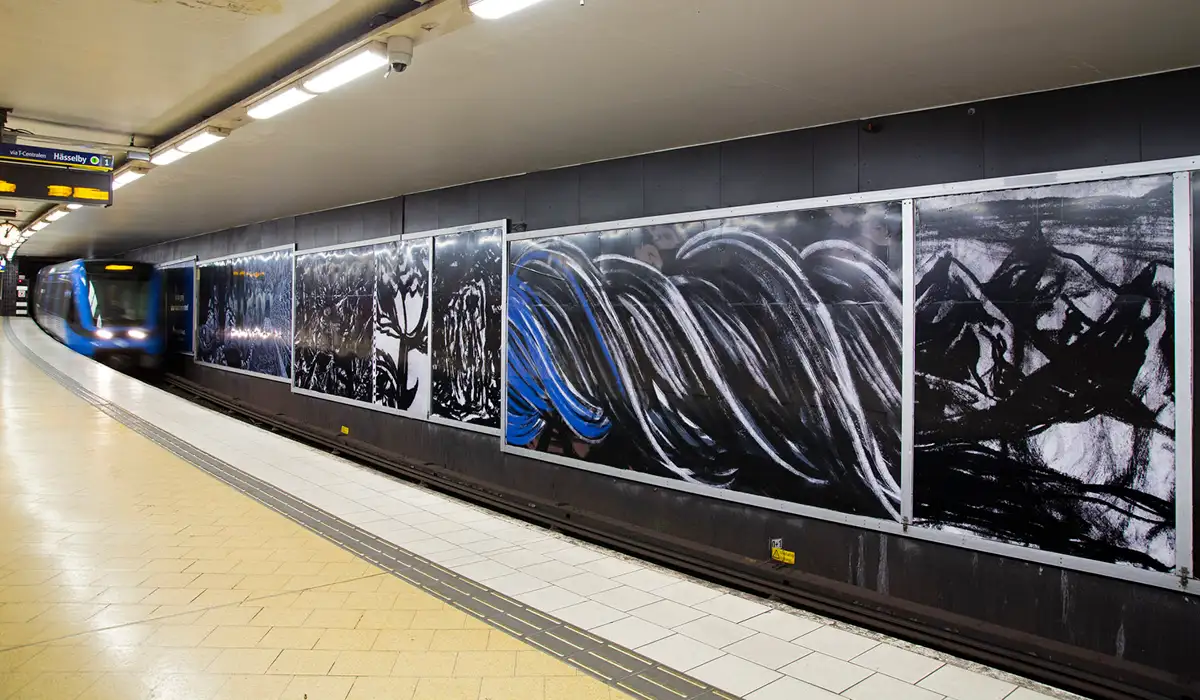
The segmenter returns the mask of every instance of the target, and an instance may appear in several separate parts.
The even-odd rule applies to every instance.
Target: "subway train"
[[[76,259],[39,270],[35,286],[33,312],[35,321],[48,333],[73,350],[119,370],[158,369],[161,363],[164,347],[161,273],[151,264],[113,260],[90,260]]]

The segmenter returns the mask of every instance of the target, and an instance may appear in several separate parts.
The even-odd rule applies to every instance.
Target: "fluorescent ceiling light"
[[[298,88],[289,88],[251,106],[247,112],[250,117],[261,120],[270,118],[301,104],[316,96]]]
[[[143,177],[145,173],[137,170],[129,169],[118,174],[113,178],[112,189],[116,190]]]
[[[216,143],[227,137],[229,133],[227,130],[220,129],[213,127],[208,127],[198,132],[176,145],[176,149],[185,153],[193,153]]]
[[[46,220],[52,222],[57,221],[67,216],[70,212],[67,210],[62,209],[58,209],[53,211],[46,216]]]
[[[317,74],[303,84],[304,89],[312,93],[325,93],[371,72],[387,66],[389,62],[387,46],[381,42],[373,42],[358,51]]]
[[[40,231],[49,226],[49,223],[45,221],[40,221],[35,223],[31,226],[32,230],[36,231]]]
[[[73,210],[77,210],[83,207],[83,205],[81,204],[76,203],[72,203],[67,205],[68,209]]]
[[[189,154],[176,148],[168,148],[153,155],[151,161],[154,165],[165,166],[180,160]]]
[[[543,0],[476,0],[470,4],[471,12],[482,19],[497,19],[532,6]]]

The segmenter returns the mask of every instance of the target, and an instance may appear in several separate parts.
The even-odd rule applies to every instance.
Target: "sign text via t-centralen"
[[[14,144],[0,144],[0,161],[28,164],[65,167],[102,172],[109,172],[113,170],[114,161],[111,155],[27,146]]]
[[[64,203],[75,203],[93,206],[109,206],[112,202],[112,178],[113,158],[109,155],[33,147],[11,144],[0,144],[0,198],[4,197]]]

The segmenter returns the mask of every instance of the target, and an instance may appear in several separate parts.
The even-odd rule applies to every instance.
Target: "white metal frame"
[[[197,307],[196,303],[198,288],[198,281],[197,262],[198,256],[193,255],[188,257],[165,262],[157,264],[156,268],[161,270],[178,268],[191,265],[193,273],[193,285],[191,305],[193,326],[192,329],[192,339],[191,350],[177,353],[186,356],[195,357],[195,352],[197,340],[196,328],[197,318]]]
[[[1175,383],[1176,439],[1175,443],[1177,520],[1176,525],[1176,566],[1182,576],[1196,577],[1194,560],[1193,457],[1192,427],[1193,393],[1193,340],[1192,313],[1193,289],[1192,248],[1195,229],[1192,183],[1195,172],[1181,172],[1174,175],[1174,228],[1175,320]],[[1189,468],[1180,469],[1181,463]],[[1186,304],[1179,304],[1180,300],[1186,300]]]
[[[295,256],[295,243],[242,252],[201,260],[195,262],[196,267],[193,304],[194,312],[193,351],[194,363],[199,365],[233,373],[267,380],[291,384],[291,376],[281,377],[220,365],[199,360],[198,353],[199,330],[198,325],[198,301],[200,285],[200,269],[205,266],[236,259],[284,251],[291,253],[289,257],[292,265],[292,275],[293,279],[291,307],[292,325],[294,329],[295,304],[294,300]],[[294,332],[289,328],[289,338]],[[292,370],[289,375],[294,374],[294,364]]]
[[[499,228],[501,233],[502,268],[501,309],[501,319],[506,319],[507,273],[504,263],[507,249],[506,239],[508,228],[508,220],[498,220],[441,229],[392,235],[353,242],[334,244],[297,251],[293,258],[293,322],[292,339],[293,367],[295,367],[295,260],[306,255],[358,248],[364,248],[387,243],[427,241],[429,256],[429,287],[427,291],[430,311],[427,320],[428,331],[426,349],[430,364],[430,384],[432,379],[432,343],[434,322],[432,300],[435,260],[434,238]],[[293,368],[292,391],[296,394],[402,417],[438,424],[498,437],[502,434],[499,429],[461,422],[434,415],[431,410],[432,386],[426,393],[426,406],[403,410],[297,387],[294,380],[295,373]],[[502,388],[501,401],[502,417],[504,397]],[[507,323],[502,323],[502,344],[503,340],[503,330]]]
[[[507,383],[508,321],[506,304],[502,337],[502,375],[501,452],[657,486],[848,525],[1164,588],[1200,595],[1200,586],[1187,584],[1196,577],[1192,566],[1191,429],[1191,243],[1192,229],[1191,194],[1186,173],[1200,168],[1200,157],[1192,157],[813,198],[606,222],[508,234],[503,259],[508,278],[508,246],[512,242],[584,233],[783,212],[899,201],[902,206],[903,266],[901,468],[902,494],[901,521],[856,515],[635,472],[507,444]],[[915,199],[1165,174],[1175,173],[1176,377],[1176,480],[1177,507],[1176,572],[1166,574],[1128,565],[1107,563],[989,539],[976,535],[940,530],[912,523],[915,390]]]

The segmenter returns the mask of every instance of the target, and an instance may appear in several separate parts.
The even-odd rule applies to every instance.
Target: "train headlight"
[[[106,340],[112,339],[114,336],[113,332],[105,329],[98,329],[95,333],[96,337]]]
[[[137,329],[132,330],[128,331],[128,336],[133,339],[140,340],[144,340],[149,336],[145,330]]]

